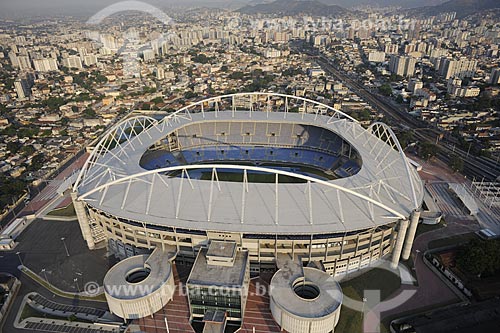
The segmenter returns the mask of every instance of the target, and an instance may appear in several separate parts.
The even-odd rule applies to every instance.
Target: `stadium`
[[[206,99],[187,106],[175,112],[161,115],[133,114],[110,129],[93,149],[74,186],[72,194],[82,233],[90,249],[105,245],[125,258],[156,249],[176,249],[176,262],[194,263],[200,249],[215,241],[233,242],[240,249],[248,251],[250,273],[254,276],[266,271],[276,272],[278,258],[285,254],[302,264],[315,263],[325,272],[333,276],[357,270],[392,255],[393,266],[409,256],[419,217],[419,211],[423,198],[423,187],[417,172],[409,163],[393,131],[383,123],[374,123],[367,128],[348,115],[319,102],[299,97],[269,93],[240,93]]]
[[[137,248],[155,248],[164,244],[175,245],[183,257],[194,257],[197,248],[210,239],[233,240],[250,251],[252,270],[274,263],[277,253],[284,252],[300,256],[305,261],[321,261],[329,273],[336,274],[361,267],[392,252],[395,246],[400,221],[408,220],[413,211],[419,208],[423,198],[423,189],[418,175],[408,163],[394,134],[386,125],[376,123],[365,130],[356,120],[337,110],[317,102],[292,96],[258,93],[249,93],[224,96],[203,100],[159,119],[140,115],[128,118],[113,127],[95,147],[74,186],[77,202],[83,204],[86,212],[79,222],[90,249],[103,240],[119,242],[130,252]]]

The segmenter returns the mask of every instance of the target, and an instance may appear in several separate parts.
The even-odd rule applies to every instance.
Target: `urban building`
[[[239,249],[235,241],[222,241],[212,240],[208,247],[202,247],[199,251],[187,281],[186,285],[188,293],[191,320],[202,321],[208,311],[218,311],[226,314],[226,320],[230,322],[242,322],[247,300],[250,280],[250,260],[248,251]]]
[[[368,61],[377,63],[384,62],[385,60],[385,52],[373,51],[371,52],[370,52],[368,57]]]
[[[416,59],[411,57],[391,55],[389,65],[389,69],[391,73],[401,76],[406,77],[410,77],[414,75],[415,71]]]
[[[452,77],[458,77],[462,79],[466,77],[472,77],[475,73],[477,65],[477,60],[471,60],[463,58],[458,60],[447,58],[441,58],[439,66],[439,74],[446,80]]]

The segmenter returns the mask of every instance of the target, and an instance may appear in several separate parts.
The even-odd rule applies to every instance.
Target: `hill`
[[[449,12],[453,11],[457,12],[457,17],[460,18],[482,11],[496,8],[500,8],[500,1],[496,0],[451,0],[442,4],[435,6],[419,8],[419,12],[423,14],[430,15],[434,15],[438,13]]]
[[[349,13],[349,11],[337,5],[327,5],[316,0],[306,0],[302,1],[298,0],[277,0],[270,3],[264,3],[253,5],[248,5],[238,10],[240,13],[247,14],[276,14],[290,16],[301,14],[305,14],[315,16],[340,16]]]

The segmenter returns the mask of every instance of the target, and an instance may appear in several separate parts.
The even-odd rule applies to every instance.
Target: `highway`
[[[425,129],[425,134],[421,131],[413,131],[415,139],[428,142],[435,143],[437,138],[444,134],[436,128],[430,128],[425,122],[415,118],[405,111],[402,111],[394,105],[368,90],[359,82],[335,68],[331,62],[323,55],[317,56],[307,53],[309,56],[313,56],[320,66],[328,73],[343,83],[350,89],[368,103],[376,110],[380,112],[394,123],[403,125],[413,129]],[[436,156],[448,164],[451,154],[455,154],[462,158],[464,162],[464,167],[463,174],[472,179],[491,181],[496,180],[500,175],[500,164],[488,158],[474,156],[456,147],[456,141],[445,137],[439,143],[440,153]]]

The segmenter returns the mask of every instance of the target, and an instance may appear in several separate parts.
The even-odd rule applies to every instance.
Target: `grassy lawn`
[[[478,236],[473,233],[466,233],[445,238],[433,240],[428,243],[428,247],[430,250],[442,247],[457,245],[463,244],[468,242],[472,239],[477,237]]]
[[[401,282],[399,277],[388,270],[379,268],[375,268],[360,276],[341,283],[342,289],[345,296],[356,300],[361,301],[365,290],[381,290],[381,300],[385,300],[400,287]],[[360,333],[363,332],[363,319],[361,313],[355,310],[343,306],[341,309],[340,318],[339,322],[335,329],[336,332]],[[383,326],[380,330],[384,331]]]
[[[66,207],[56,209],[48,213],[47,215],[53,216],[70,217],[76,216],[76,213],[73,204],[73,202]]]

